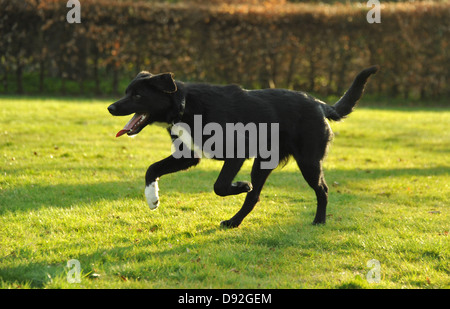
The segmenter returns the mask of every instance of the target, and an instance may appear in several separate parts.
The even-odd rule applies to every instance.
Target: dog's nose
[[[116,110],[116,106],[113,104],[112,104],[108,107],[108,111],[111,113],[114,113]]]

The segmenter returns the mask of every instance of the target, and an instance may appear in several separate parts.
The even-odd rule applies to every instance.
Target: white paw
[[[147,200],[148,206],[149,204],[150,209],[154,210],[155,209],[159,206],[159,197],[158,192],[159,190],[157,181],[156,181],[154,182],[153,182],[145,188],[145,195]]]

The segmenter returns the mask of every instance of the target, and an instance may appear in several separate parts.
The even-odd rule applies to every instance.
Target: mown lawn
[[[135,138],[114,137],[130,117],[111,117],[106,109],[110,101],[76,99],[9,98],[0,98],[0,287],[5,288],[404,288],[450,288],[450,243],[449,239],[450,171],[450,110],[417,108],[359,108],[343,122],[331,124],[336,136],[325,164],[326,176],[330,189],[327,225],[311,226],[315,211],[315,197],[293,162],[273,173],[264,188],[260,202],[238,229],[226,230],[219,227],[219,221],[230,218],[240,207],[245,195],[220,198],[213,193],[213,184],[221,168],[221,162],[205,160],[196,168],[160,178],[161,206],[155,211],[150,211],[144,199],[144,176],[148,165],[170,154],[170,140],[163,128],[149,126]],[[69,283],[73,271],[66,265],[71,258],[78,260],[81,267],[81,283]],[[373,259],[379,261],[380,282],[369,283],[365,277],[374,268],[366,265]],[[237,178],[248,181],[251,162],[247,162]]]

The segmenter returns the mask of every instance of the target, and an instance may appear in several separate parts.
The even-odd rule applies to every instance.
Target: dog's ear
[[[162,74],[152,75],[150,76],[147,81],[153,86],[159,89],[164,92],[169,93],[173,93],[177,91],[177,86],[174,79],[173,78],[173,73],[160,73]]]

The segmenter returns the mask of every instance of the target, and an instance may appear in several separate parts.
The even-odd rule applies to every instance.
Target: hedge
[[[76,83],[79,94],[90,92],[96,93],[121,92],[120,80],[128,80],[141,70],[148,70],[154,73],[172,71],[179,80],[221,83],[237,83],[249,88],[278,87],[297,89],[324,94],[342,94],[360,69],[378,63],[382,69],[369,85],[368,91],[382,95],[433,97],[449,96],[449,71],[450,2],[387,3],[382,2],[381,23],[369,24],[365,18],[369,8],[364,4],[321,4],[289,3],[285,1],[257,1],[253,4],[235,3],[208,5],[196,2],[161,3],[138,1],[81,0],[81,23],[68,24],[66,17],[68,10],[66,0],[0,0],[0,92],[28,92],[32,89],[45,94],[52,90],[51,81],[60,80],[58,91],[64,93],[68,83]],[[36,76],[29,82],[24,82],[25,76]]]

